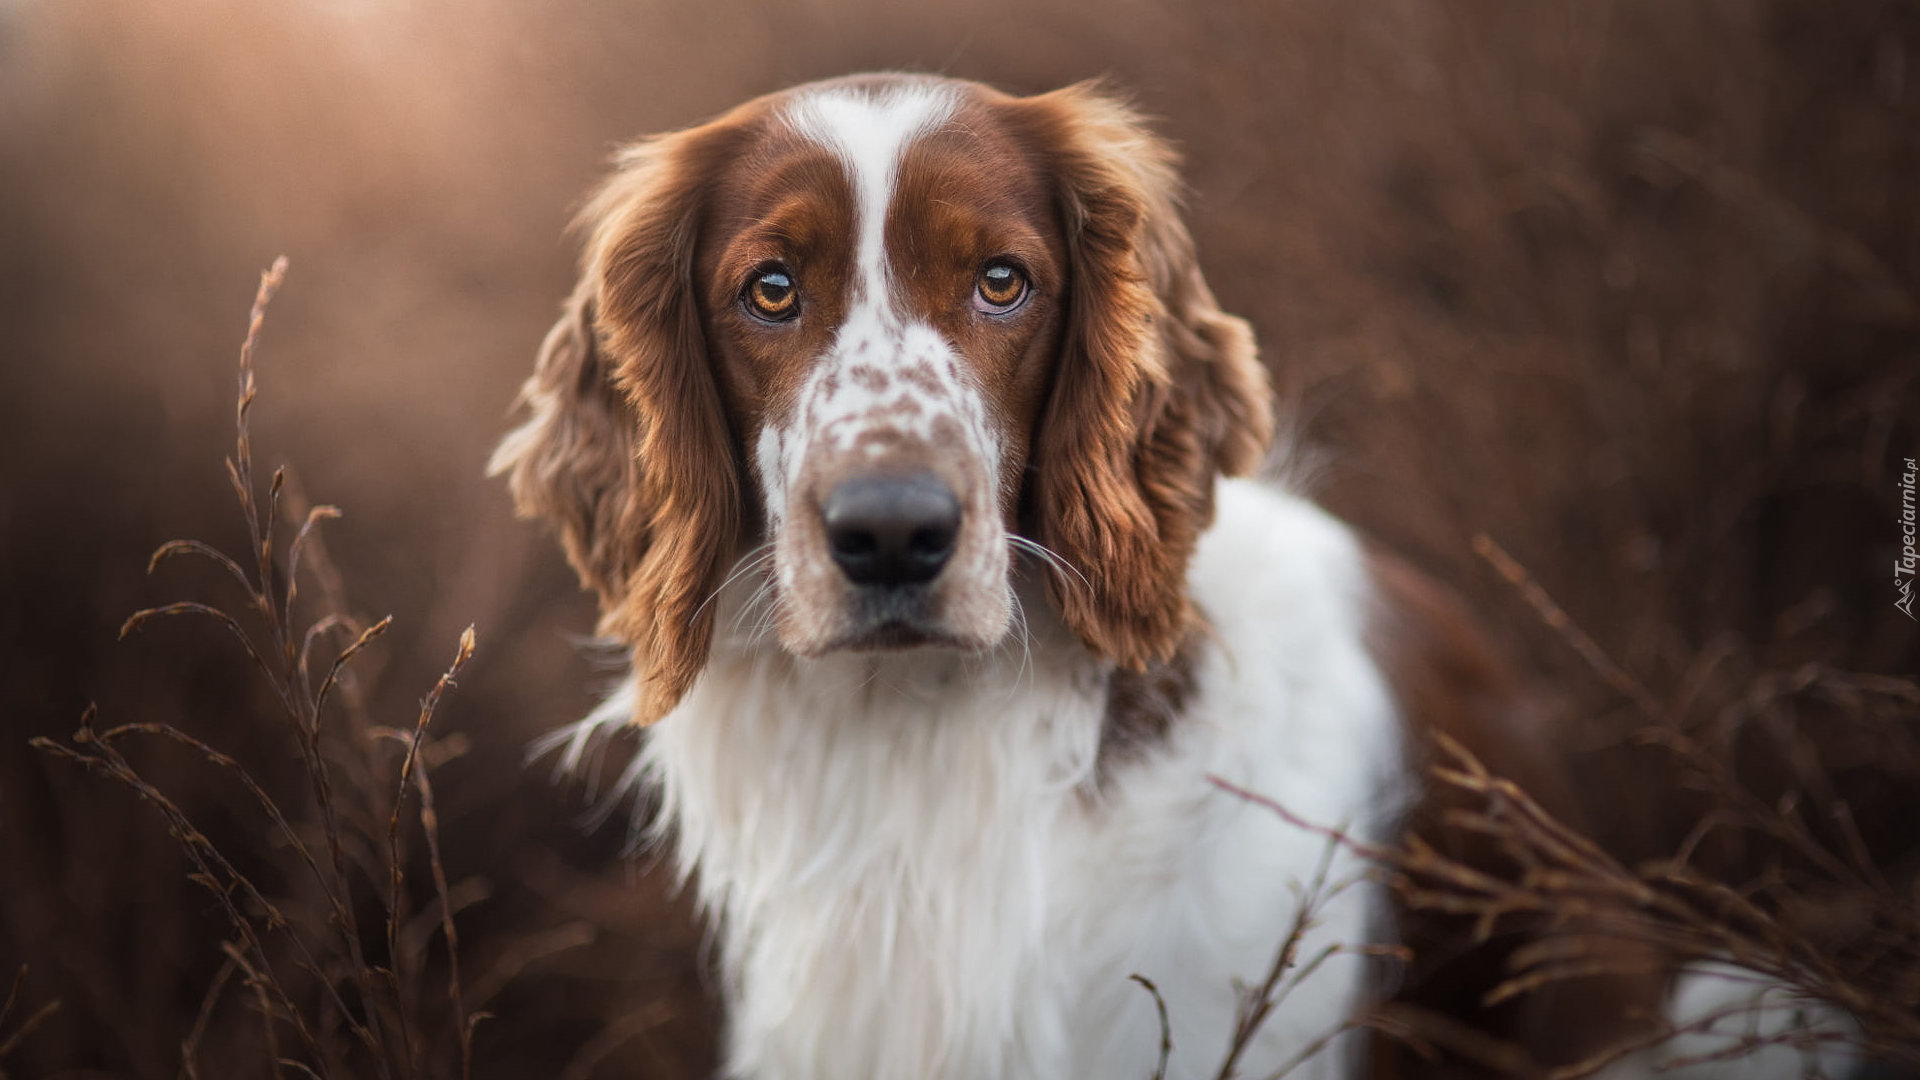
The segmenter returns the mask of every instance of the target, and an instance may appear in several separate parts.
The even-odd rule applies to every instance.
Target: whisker
[[[1071,574],[1082,586],[1091,591],[1092,585],[1083,574],[1062,556],[1036,541],[1024,536],[1012,533],[1005,533],[1005,539],[1015,549],[1037,557],[1049,568],[1063,575],[1062,580],[1066,581],[1064,574]]]
[[[756,609],[772,598],[775,592],[774,584],[770,578],[762,581],[737,612],[730,628],[730,632],[739,633],[743,627],[757,625],[748,619],[758,620],[760,616]]]
[[[758,546],[742,556],[735,564],[736,569],[698,606],[689,621],[697,621],[706,606],[714,601],[726,588],[743,575],[753,571],[773,554],[773,541],[768,541]]]
[[[781,609],[785,597],[775,589],[772,582],[768,581],[760,588],[743,608],[740,618],[736,620],[736,630],[740,621],[757,608],[764,608],[745,629],[747,638],[744,644],[748,648],[756,648],[777,629]]]
[[[1028,617],[1017,591],[1010,589],[1011,612],[1021,651],[1021,662],[1014,679],[1010,680],[1008,691],[1002,700],[1013,700],[1018,694],[1022,678],[1028,679],[1030,690],[1034,672],[1032,666],[1032,637]]]

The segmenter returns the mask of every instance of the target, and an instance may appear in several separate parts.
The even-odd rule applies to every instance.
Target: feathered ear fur
[[[1199,271],[1190,236],[1178,215],[1174,155],[1131,110],[1084,84],[1035,99],[1044,146],[1051,146],[1071,267],[1067,323],[1053,386],[1034,437],[1029,526],[1035,538],[1071,563],[1085,580],[1054,575],[1048,585],[1065,622],[1097,653],[1135,670],[1172,656],[1194,621],[1185,589],[1185,573],[1197,539],[1212,520],[1214,478],[1253,471],[1272,437],[1270,390],[1247,322],[1221,312]]]
[[[718,588],[739,541],[739,478],[736,454],[710,364],[695,297],[693,268],[703,186],[724,146],[726,128],[711,126],[643,142],[621,153],[617,170],[587,205],[578,220],[589,236],[580,284],[543,346],[535,372],[520,395],[532,416],[504,439],[493,457],[489,472],[506,475],[520,513],[556,521],[573,568],[602,598],[601,632],[631,644],[639,689],[635,720],[649,724],[676,705],[705,665],[712,635],[713,607],[704,601]]]

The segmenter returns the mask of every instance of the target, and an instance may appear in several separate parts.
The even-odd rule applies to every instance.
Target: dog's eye
[[[1028,278],[1019,267],[1006,260],[993,260],[984,266],[977,278],[974,297],[974,305],[976,309],[989,314],[1001,314],[1012,311],[1024,301],[1029,291]]]
[[[762,320],[778,322],[793,318],[798,312],[798,293],[791,276],[784,267],[766,267],[758,272],[745,289],[743,298],[751,313]]]

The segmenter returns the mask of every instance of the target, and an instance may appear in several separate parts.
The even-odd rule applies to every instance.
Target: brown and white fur
[[[598,730],[651,724],[633,777],[659,795],[658,825],[716,925],[727,1009],[726,1074],[774,1080],[1149,1077],[1162,1040],[1152,998],[1128,977],[1153,979],[1169,1009],[1172,1078],[1212,1075],[1232,1038],[1238,988],[1261,979],[1305,895],[1322,885],[1301,957],[1391,933],[1392,909],[1349,852],[1217,789],[1212,776],[1276,797],[1301,818],[1383,839],[1419,808],[1414,770],[1426,725],[1444,726],[1516,773],[1539,762],[1509,729],[1497,671],[1430,585],[1369,555],[1348,529],[1303,499],[1249,479],[1272,438],[1268,386],[1247,324],[1216,307],[1178,214],[1171,152],[1125,107],[1084,86],[1024,99],[953,79],[884,75],[815,84],[752,101],[708,124],[634,144],[581,215],[589,238],[582,277],[523,394],[531,415],[494,458],[524,512],[556,521],[574,568],[602,597],[602,631],[632,647],[633,679],[563,740],[574,762]],[[1263,1076],[1340,1028],[1363,997],[1369,962],[1337,951],[1265,1022],[1240,1069]],[[1347,1076],[1365,1055],[1354,1037],[1332,1039],[1296,1075]]]

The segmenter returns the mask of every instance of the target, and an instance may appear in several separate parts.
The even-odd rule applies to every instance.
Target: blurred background
[[[529,741],[584,712],[611,674],[580,646],[594,615],[548,535],[517,521],[483,464],[573,275],[569,212],[620,139],[695,123],[751,96],[814,78],[880,67],[942,72],[1028,93],[1099,75],[1136,100],[1186,156],[1191,222],[1215,293],[1255,325],[1326,504],[1463,593],[1541,696],[1605,840],[1630,858],[1668,851],[1690,824],[1688,795],[1658,752],[1626,738],[1643,717],[1473,551],[1475,534],[1491,536],[1654,697],[1714,718],[1771,677],[1829,670],[1911,678],[1920,664],[1917,625],[1893,607],[1901,461],[1920,452],[1920,10],[1912,0],[1230,0],[1171,3],[591,0],[5,0],[0,17],[0,978],[27,965],[12,1022],[56,1000],[60,1007],[0,1057],[2,1075],[174,1077],[230,929],[156,814],[125,789],[26,746],[29,736],[69,737],[89,701],[105,723],[170,722],[229,751],[294,807],[305,782],[265,686],[215,625],[163,622],[115,643],[130,611],[189,596],[241,605],[234,585],[203,564],[145,565],[158,543],[190,535],[238,552],[247,542],[220,460],[232,452],[235,358],[258,273],[283,252],[292,268],[260,341],[254,444],[262,472],[285,461],[299,496],[345,510],[324,532],[352,615],[396,620],[362,670],[371,716],[406,727],[469,623],[480,648],[434,723],[466,751],[434,770],[446,872],[467,890],[459,927],[482,1076],[693,1076],[710,1066],[712,1018],[697,927],[646,860],[627,860],[624,812],[595,826],[589,792],[524,763]],[[1914,706],[1873,715],[1883,737],[1822,745],[1878,865],[1899,882],[1916,872]],[[191,754],[143,746],[134,760],[239,862],[267,867],[279,856],[243,792]],[[217,1077],[258,1059],[258,1020],[239,999],[202,1017],[201,1069]]]

